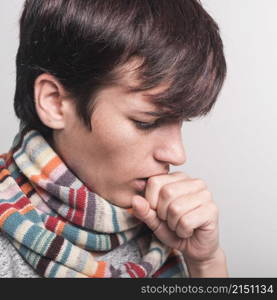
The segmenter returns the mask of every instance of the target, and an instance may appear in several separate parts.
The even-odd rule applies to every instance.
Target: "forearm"
[[[185,258],[190,278],[191,277],[202,278],[228,277],[227,263],[225,254],[221,248],[219,248],[215,254],[215,256],[208,261],[199,262],[187,260]]]

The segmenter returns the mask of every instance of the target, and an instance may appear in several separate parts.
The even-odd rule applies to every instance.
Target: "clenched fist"
[[[133,197],[132,204],[135,216],[145,223],[151,229],[158,239],[168,246],[176,249],[182,252],[189,269],[191,276],[204,277],[227,276],[227,269],[223,252],[219,245],[218,214],[218,209],[212,199],[212,195],[208,190],[206,185],[201,179],[193,179],[181,172],[175,172],[170,174],[153,176],[148,179],[145,191],[145,197],[137,195]]]

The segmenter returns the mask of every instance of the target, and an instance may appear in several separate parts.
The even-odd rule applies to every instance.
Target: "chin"
[[[112,200],[108,201],[112,204],[121,208],[123,208],[127,209],[132,208],[132,203],[131,205],[132,199],[132,197],[136,195],[140,195],[143,196],[143,194],[142,192],[134,191],[128,191],[120,193],[119,194],[119,195],[113,198],[109,198]]]
[[[128,189],[124,188],[126,189],[116,189],[118,190],[113,189],[109,194],[98,192],[99,193],[95,192],[103,198],[107,200],[110,204],[117,206],[121,208],[127,209],[132,208],[132,200],[133,196],[137,195],[144,196],[144,191],[140,191],[132,188]]]
[[[127,201],[118,201],[115,199],[114,201],[110,201],[110,203],[121,208],[127,209],[131,208],[131,201],[128,201],[128,204]]]
[[[113,197],[102,197],[105,199],[111,204],[117,206],[121,208],[130,208],[131,206],[131,199],[130,195],[126,196],[126,194],[123,195],[122,193],[117,196]]]

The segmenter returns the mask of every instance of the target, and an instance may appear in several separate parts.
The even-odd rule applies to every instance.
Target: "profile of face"
[[[143,194],[146,184],[146,179],[152,176],[169,173],[170,165],[181,165],[185,163],[186,157],[182,140],[182,121],[165,122],[155,127],[155,122],[158,117],[153,114],[159,110],[151,101],[151,96],[162,91],[165,87],[161,86],[142,92],[129,92],[125,87],[134,86],[136,79],[132,72],[126,72],[119,84],[104,88],[97,94],[95,108],[91,118],[92,131],[87,129],[76,113],[73,99],[62,97],[63,89],[50,75],[44,74],[37,78],[35,85],[36,108],[42,122],[49,127],[54,128],[52,146],[75,175],[92,190],[115,205],[125,208],[131,207],[131,198],[136,194]]]

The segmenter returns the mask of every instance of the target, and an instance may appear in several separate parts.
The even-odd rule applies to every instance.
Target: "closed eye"
[[[153,122],[149,123],[151,122],[140,122],[142,121],[133,120],[133,121],[138,129],[144,130],[148,130],[156,128],[160,125],[158,121]]]

